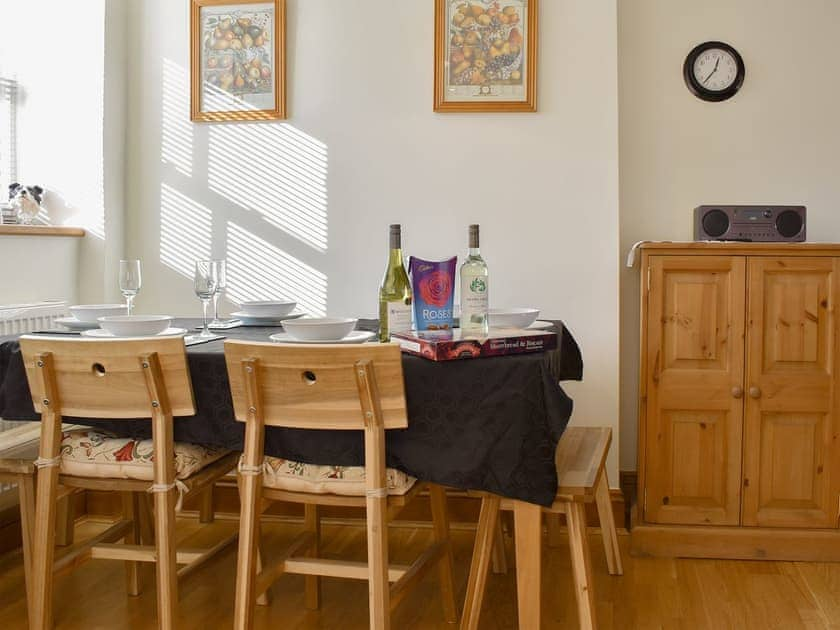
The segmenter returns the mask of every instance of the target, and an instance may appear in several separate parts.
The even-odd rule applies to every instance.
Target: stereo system
[[[806,208],[802,206],[732,205],[721,206],[703,205],[694,209],[694,240],[777,242],[804,242],[806,237]]]

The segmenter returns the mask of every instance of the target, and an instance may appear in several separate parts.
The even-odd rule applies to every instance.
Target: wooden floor
[[[840,564],[648,559],[630,558],[627,553],[629,538],[621,535],[625,574],[622,578],[608,576],[598,534],[592,534],[593,566],[600,627],[636,629],[758,629],[840,628]],[[144,592],[136,599],[125,596],[123,564],[110,561],[90,561],[55,583],[56,627],[66,629],[154,628],[155,606],[154,583],[150,565],[144,573]],[[353,630],[367,627],[367,587],[364,582],[325,579],[322,611],[308,613],[303,606],[303,577],[285,576],[273,586],[274,604],[257,612],[257,628]],[[181,587],[181,628],[206,630],[231,627],[235,562],[235,546],[188,579]],[[568,549],[564,546],[544,552],[543,616],[545,628],[576,628],[577,622],[571,587]],[[409,596],[394,615],[394,629],[453,629],[443,621],[433,571],[420,587]],[[0,556],[0,629],[26,628],[23,577],[19,551]],[[514,571],[505,576],[491,575],[482,618],[482,629],[516,628]],[[363,559],[364,529],[347,525],[324,526],[325,555],[348,555]],[[392,528],[392,561],[408,563],[431,536],[429,529]],[[184,519],[178,524],[188,546],[202,546],[236,529],[235,522],[219,521],[201,531],[195,521]],[[466,529],[453,532],[456,562],[456,585],[462,602],[474,533]],[[267,555],[293,537],[297,529],[287,523],[266,524]],[[89,536],[103,528],[100,523],[81,523],[76,536]]]

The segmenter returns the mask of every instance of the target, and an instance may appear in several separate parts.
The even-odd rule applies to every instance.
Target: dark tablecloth
[[[555,447],[572,413],[572,401],[557,383],[561,380],[581,380],[583,366],[579,347],[562,322],[555,322],[559,349],[543,353],[435,363],[415,356],[403,355],[409,423],[408,429],[387,431],[387,464],[420,479],[465,489],[481,490],[549,506],[556,494]],[[245,425],[234,420],[222,340],[187,348],[198,414],[176,419],[174,431],[176,441],[213,444],[241,450]],[[268,427],[264,451],[269,455],[316,464],[363,465],[363,440],[360,432],[318,431]],[[0,337],[0,417],[10,420],[39,420],[33,408],[17,340]],[[147,420],[97,421],[67,417],[66,421],[101,427],[125,436],[150,437],[150,424]],[[277,329],[243,327],[220,332],[229,338],[264,341]],[[378,323],[364,319],[358,328],[374,330]],[[175,325],[194,325],[196,320],[178,320]]]

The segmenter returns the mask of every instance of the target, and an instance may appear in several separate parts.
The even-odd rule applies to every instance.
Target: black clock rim
[[[745,65],[742,58],[735,48],[725,42],[715,41],[707,41],[696,46],[688,53],[683,66],[683,74],[686,85],[695,96],[705,101],[718,102],[729,99],[739,91],[743,84],[745,76]],[[717,91],[706,88],[697,82],[693,72],[693,66],[696,59],[705,51],[714,48],[720,48],[732,55],[736,62],[737,68],[735,82],[724,90]]]

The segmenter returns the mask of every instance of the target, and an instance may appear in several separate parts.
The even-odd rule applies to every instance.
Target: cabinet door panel
[[[837,524],[839,467],[837,436],[839,431],[836,379],[838,358],[835,307],[840,277],[837,260],[830,258],[755,258],[750,260],[748,273],[749,303],[747,386],[751,395],[747,398],[744,443],[744,494],[743,521],[745,525],[791,527],[831,527]]]
[[[745,259],[741,257],[671,256],[652,256],[650,260],[650,284],[647,313],[645,432],[645,521],[657,523],[709,524],[738,524],[740,515],[741,446],[743,403],[739,389],[743,386],[744,362]]]

